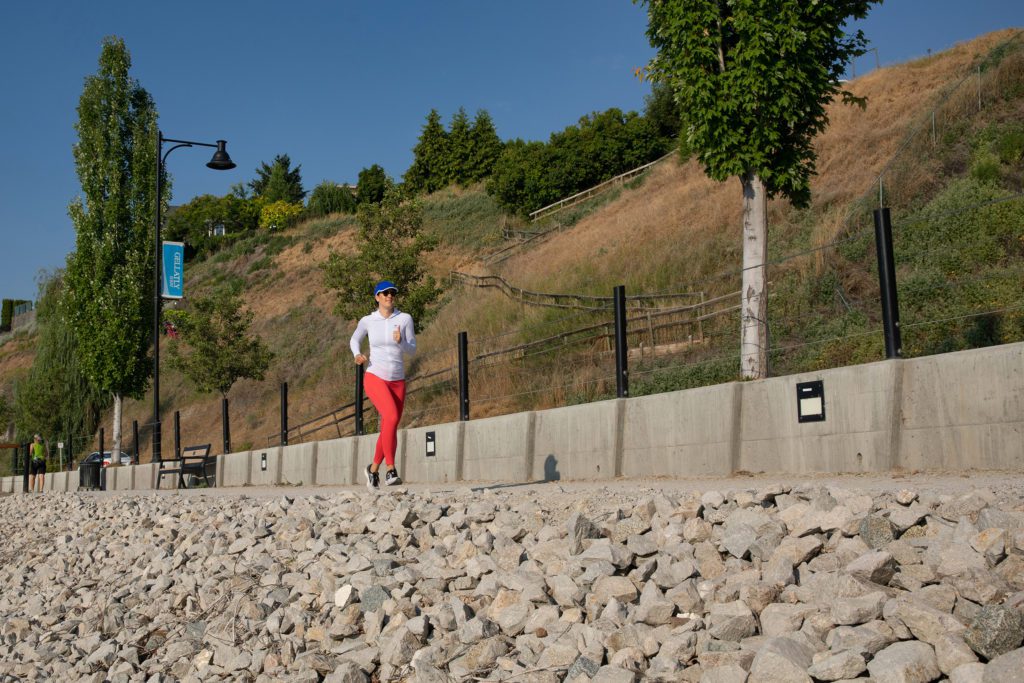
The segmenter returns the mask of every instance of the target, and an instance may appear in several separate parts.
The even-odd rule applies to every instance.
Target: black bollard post
[[[614,287],[615,342],[617,398],[625,398],[629,396],[628,379],[627,321],[626,317],[625,290],[624,284]]]
[[[140,457],[140,447],[139,436],[138,421],[134,419],[132,423],[133,443],[133,448],[134,452],[133,457],[133,464],[138,465]]]
[[[231,452],[230,437],[229,404],[228,397],[222,397],[221,407],[222,409],[222,425],[223,447],[223,453],[227,454]]]
[[[460,421],[468,421],[470,417],[469,380],[468,335],[466,331],[458,332],[458,371],[459,387]]]
[[[364,404],[364,381],[365,365],[356,365],[355,376],[354,416],[354,428],[356,437],[364,434],[364,422],[363,418]]]
[[[287,382],[282,382],[280,389],[280,421],[281,427],[280,438],[282,446],[288,446],[288,386]]]
[[[875,233],[885,345],[887,359],[902,358],[902,349],[896,279],[893,253],[890,208],[874,209]]]
[[[24,444],[24,451],[23,482],[23,492],[28,494],[29,490],[30,464],[30,456],[31,442]]]
[[[180,411],[176,410],[174,414],[174,451],[176,460],[181,460],[181,447],[180,424]]]

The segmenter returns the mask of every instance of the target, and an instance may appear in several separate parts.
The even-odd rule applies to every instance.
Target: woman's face
[[[378,303],[379,307],[386,309],[392,309],[397,295],[396,289],[388,289],[376,295],[375,298]]]

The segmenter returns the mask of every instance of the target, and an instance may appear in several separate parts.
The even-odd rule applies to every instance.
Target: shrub
[[[301,204],[294,204],[283,200],[279,200],[265,205],[261,208],[259,223],[260,228],[268,230],[279,230],[284,229],[295,223],[303,215],[304,210]]]
[[[325,180],[314,188],[307,205],[307,212],[314,217],[322,217],[334,213],[354,213],[356,209],[356,200],[351,190],[332,181]]]

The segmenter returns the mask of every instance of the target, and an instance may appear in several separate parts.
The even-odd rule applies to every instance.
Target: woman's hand
[[[358,365],[363,365],[367,360],[366,356],[362,355],[364,354],[360,354],[356,356],[355,357],[355,363]]]
[[[401,342],[401,328],[396,326],[393,330],[392,337],[393,335],[393,340],[397,343]]]

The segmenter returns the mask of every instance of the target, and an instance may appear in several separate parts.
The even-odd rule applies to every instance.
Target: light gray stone
[[[926,683],[938,679],[941,675],[932,646],[926,643],[917,641],[908,641],[893,644],[878,652],[868,665],[868,669],[873,680],[877,683]]]
[[[822,681],[837,681],[843,679],[851,679],[855,678],[868,669],[863,656],[859,653],[848,650],[831,655],[820,660],[808,667],[807,672],[815,679]]]

